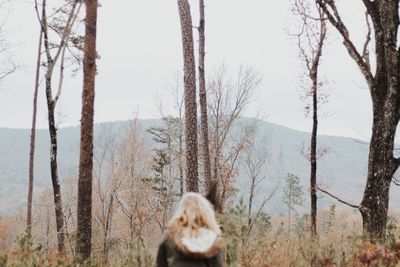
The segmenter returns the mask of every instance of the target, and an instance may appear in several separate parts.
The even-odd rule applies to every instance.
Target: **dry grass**
[[[256,221],[249,235],[245,209],[237,207],[221,217],[228,245],[225,249],[227,266],[262,267],[291,266],[295,267],[318,266],[325,267],[332,266],[355,267],[368,266],[372,267],[385,266],[400,266],[400,242],[396,241],[399,237],[396,221],[391,219],[386,243],[379,245],[372,244],[363,240],[361,233],[361,221],[357,212],[341,211],[333,215],[328,211],[319,212],[319,237],[314,239],[309,236],[307,217],[297,221],[289,234],[287,230],[287,222],[285,217],[275,217],[270,220],[271,225]],[[0,267],[7,266],[75,266],[72,254],[62,258],[51,250],[37,245],[33,245],[34,250],[30,250],[26,239],[22,236],[15,242],[9,243],[7,249],[3,246],[0,252]],[[119,247],[119,253],[111,253],[108,263],[104,261],[97,250],[94,254],[94,258],[85,266],[136,266],[145,267],[154,265],[154,252],[143,252],[139,255],[133,250],[128,250]],[[9,242],[10,228],[9,224],[5,231],[0,231],[0,239]],[[147,240],[146,242],[153,242],[155,240]],[[2,224],[0,219],[0,229]]]

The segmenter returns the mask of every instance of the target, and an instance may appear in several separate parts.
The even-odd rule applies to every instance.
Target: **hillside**
[[[281,190],[283,182],[279,173],[284,174],[290,172],[300,176],[304,187],[305,197],[308,198],[307,184],[308,182],[309,164],[301,153],[302,148],[309,142],[309,133],[302,132],[263,121],[259,123],[257,143],[261,146],[266,145],[271,158],[264,168],[267,176],[258,189],[259,195],[270,192],[276,185],[280,188],[268,204],[266,210],[275,214],[286,212],[281,199]],[[319,143],[321,147],[329,147],[329,152],[320,160],[319,171],[319,181],[332,192],[353,203],[360,203],[364,186],[364,178],[366,174],[368,151],[368,143],[350,138],[331,136],[319,136]],[[0,128],[0,213],[11,211],[23,206],[26,200],[28,169],[29,129],[12,129]],[[77,173],[77,169],[79,157],[79,128],[75,127],[59,128],[59,166],[61,182]],[[35,168],[35,194],[45,187],[51,185],[49,163],[48,134],[47,130],[37,130],[37,137]],[[95,136],[105,129],[110,129],[119,139],[129,130],[129,121],[96,124]],[[151,139],[148,133],[144,130],[152,126],[160,125],[161,120],[141,120],[140,124],[146,141],[151,148]],[[400,196],[398,188],[393,188],[391,196],[391,208],[400,211]],[[237,180],[237,184],[240,189],[239,195],[246,195],[248,184],[244,171],[241,175]],[[331,199],[324,197],[319,202],[320,208],[333,203]],[[300,211],[305,211],[308,207],[307,201]]]

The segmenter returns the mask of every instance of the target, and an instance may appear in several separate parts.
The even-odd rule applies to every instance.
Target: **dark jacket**
[[[156,262],[156,267],[223,267],[223,261],[222,250],[224,243],[223,239],[220,237],[217,238],[212,245],[206,252],[202,253],[194,253],[192,252],[176,238],[173,237],[173,233],[168,233],[159,247]]]

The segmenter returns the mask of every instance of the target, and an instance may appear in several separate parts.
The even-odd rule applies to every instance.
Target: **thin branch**
[[[14,63],[12,63],[12,67],[8,70],[4,72],[0,73],[0,80],[1,80],[10,75],[14,72],[16,71],[17,67]]]
[[[368,31],[367,32],[366,39],[363,47],[362,58],[363,58],[365,62],[369,67],[370,69],[369,52],[368,47],[369,43],[371,40],[371,26],[370,24],[368,11],[365,12],[365,17]]]
[[[163,224],[164,223],[161,223],[157,215],[157,212],[152,205],[149,199],[148,202],[150,208],[151,208],[154,214],[154,216],[156,219],[157,223],[159,226],[162,231],[164,229]]]
[[[392,181],[394,185],[395,183],[396,186],[400,186],[400,178],[395,177],[394,176]]]
[[[78,14],[82,5],[82,2],[79,2],[77,13],[75,15],[75,10],[78,3],[78,1],[74,1],[73,6],[72,4],[72,9],[70,12],[63,34],[62,38],[59,45],[59,49],[54,57],[54,62],[57,62],[58,58],[60,55],[62,51],[62,48],[65,46],[66,40],[69,36],[73,25],[74,24]]]
[[[316,186],[316,188],[317,190],[322,192],[326,194],[340,202],[348,206],[353,208],[360,209],[360,206],[359,205],[355,205],[343,200],[336,196],[335,196],[327,191],[323,189],[318,186]]]
[[[270,192],[268,196],[264,197],[262,203],[257,211],[256,215],[253,217],[257,218],[260,214],[264,208],[264,207],[269,200],[274,196],[276,192],[279,187],[280,186],[276,186],[272,192]],[[248,236],[250,235],[252,228],[254,224],[254,220],[251,220],[248,231]]]
[[[56,105],[58,100],[60,96],[62,91],[62,87],[64,78],[64,69],[65,53],[66,47],[64,46],[62,50],[61,58],[60,73],[58,88],[57,94],[56,95],[54,99],[54,105]]]

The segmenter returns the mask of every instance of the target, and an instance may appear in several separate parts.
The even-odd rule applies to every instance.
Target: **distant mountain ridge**
[[[308,147],[310,134],[261,120],[258,125],[258,137],[256,141],[261,146],[266,144],[268,152],[271,156],[265,167],[266,177],[258,189],[259,201],[263,192],[269,192],[279,185],[279,189],[271,200],[266,204],[266,211],[277,214],[286,211],[282,201],[281,190],[283,183],[279,177],[279,173],[285,174],[289,172],[301,176],[305,200],[309,198],[308,188],[309,172],[309,163],[301,153],[301,149]],[[333,193],[352,203],[358,204],[361,200],[366,178],[369,146],[367,142],[345,137],[329,136],[318,136],[319,147],[329,147],[329,152],[319,160],[318,175],[318,180]],[[30,129],[16,129],[0,128],[0,213],[12,211],[26,204],[26,199],[28,180],[28,157],[30,133]],[[61,182],[67,178],[77,174],[79,157],[79,127],[67,127],[58,129],[59,169]],[[39,195],[38,191],[51,184],[49,163],[49,142],[47,129],[37,130],[35,164],[35,196]],[[130,121],[116,121],[118,122],[100,123],[95,125],[95,135],[99,134],[101,130],[107,127],[115,134],[117,138],[121,138],[128,132]],[[144,137],[144,142],[151,144],[151,136],[144,130],[149,128],[163,125],[161,120],[154,119],[150,120],[139,120]],[[400,188],[392,186],[390,208],[400,211]],[[236,183],[240,190],[239,195],[246,197],[249,185],[244,172],[239,176]],[[336,201],[325,197],[319,200],[320,209]],[[304,207],[300,211],[308,211],[308,202],[305,202]],[[243,118],[242,121],[250,119]]]

